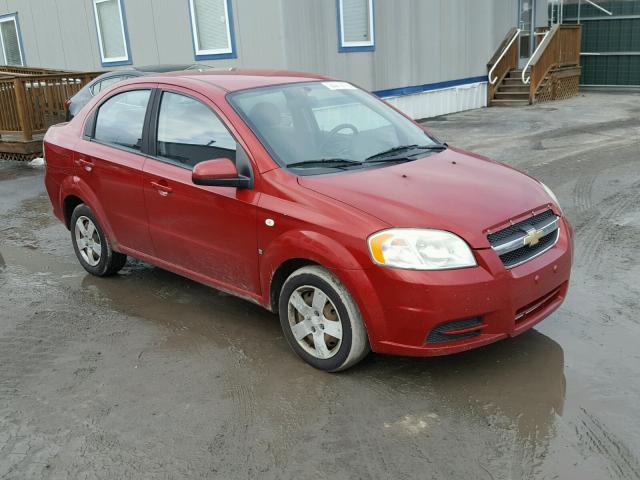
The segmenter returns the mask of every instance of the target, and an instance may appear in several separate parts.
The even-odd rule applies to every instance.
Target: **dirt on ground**
[[[68,231],[52,216],[43,185],[43,172],[19,163],[0,162],[0,479],[301,479],[310,478],[355,479],[640,479],[640,96],[591,93],[573,99],[525,108],[487,108],[429,120],[425,123],[444,141],[506,162],[537,176],[555,191],[576,232],[575,264],[568,298],[561,309],[525,335],[456,356],[427,359],[401,358],[372,354],[360,365],[342,374],[322,374],[297,359],[285,343],[277,318],[260,307],[134,260],[117,277],[101,279],[87,275],[74,256]]]

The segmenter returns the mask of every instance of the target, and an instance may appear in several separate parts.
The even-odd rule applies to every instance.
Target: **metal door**
[[[533,53],[535,46],[534,40],[535,10],[535,0],[519,0],[518,19],[518,27],[521,31],[520,36],[519,51],[520,65],[524,65]]]

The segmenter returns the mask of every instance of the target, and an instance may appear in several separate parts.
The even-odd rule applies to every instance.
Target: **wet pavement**
[[[0,479],[282,478],[385,479],[640,479],[640,186],[640,95],[589,94],[574,99],[521,109],[485,109],[437,118],[426,123],[444,141],[505,161],[537,176],[554,190],[577,232],[575,266],[568,299],[558,312],[522,336],[457,356],[432,359],[413,359],[371,355],[357,367],[340,374],[324,374],[305,365],[291,353],[281,333],[277,318],[259,307],[139,262],[131,262],[116,278],[100,279],[87,275],[75,259],[67,230],[53,218],[42,184],[42,172],[17,163],[0,162]]]

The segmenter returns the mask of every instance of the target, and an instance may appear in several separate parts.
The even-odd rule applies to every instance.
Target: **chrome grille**
[[[559,234],[559,218],[550,209],[510,226],[502,230],[488,235],[487,237],[492,247],[507,268],[512,268],[525,262],[545,252],[556,244]]]

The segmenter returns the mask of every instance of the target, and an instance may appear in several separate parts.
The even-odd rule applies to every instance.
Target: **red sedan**
[[[69,228],[76,257],[89,273],[100,276],[115,274],[124,266],[128,255],[258,303],[279,315],[284,334],[294,351],[312,366],[329,371],[346,370],[371,351],[401,355],[428,356],[460,352],[524,332],[554,311],[566,296],[572,260],[572,231],[550,189],[534,179],[501,163],[445,145],[391,106],[349,83],[306,74],[257,71],[215,71],[160,75],[126,81],[96,96],[71,122],[50,128],[45,138],[46,184],[55,215]]]

